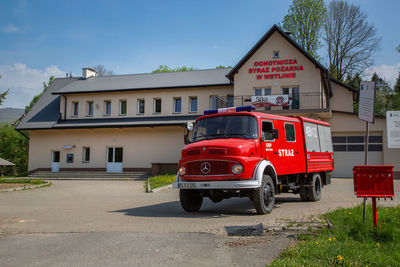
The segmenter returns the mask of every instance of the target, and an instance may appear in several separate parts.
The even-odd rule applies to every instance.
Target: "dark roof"
[[[20,123],[16,128],[17,130],[28,129],[47,129],[52,127],[57,121],[59,117],[60,111],[60,96],[51,94],[53,92],[70,84],[79,79],[80,78],[56,78],[48,88],[42,95],[35,104],[25,117],[23,117]]]
[[[232,81],[233,81],[233,75],[238,72],[238,71],[250,58],[272,35],[273,33],[277,32],[280,34],[290,43],[296,48],[306,57],[319,68],[323,71],[327,72],[327,69],[323,66],[314,58],[308,53],[287,34],[280,29],[275,23],[269,30],[252,48],[231,70],[227,75],[228,79]]]
[[[200,70],[177,72],[153,73],[122,75],[103,76],[86,78],[88,79],[81,78],[72,83],[53,92],[53,94],[89,93],[98,92],[125,91],[136,90],[162,89],[173,88],[201,87],[212,86],[222,86],[231,85],[230,81],[226,78],[226,75],[231,69],[208,69],[206,70]]]
[[[349,90],[355,92],[359,92],[356,89],[338,80],[333,78],[333,77],[330,76],[330,80],[336,83],[337,84],[342,86]]]

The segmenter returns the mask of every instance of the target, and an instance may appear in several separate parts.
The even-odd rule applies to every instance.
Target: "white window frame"
[[[144,115],[145,113],[145,99],[137,99],[137,115]],[[143,101],[143,112],[140,112],[140,102]]]
[[[210,95],[209,106],[210,109],[218,109],[218,95]],[[216,99],[216,107],[213,107],[213,99]]]
[[[79,116],[79,102],[75,101],[73,101],[72,104],[72,112],[71,116],[75,117]]]
[[[111,116],[111,100],[105,100],[104,103],[104,116]],[[109,109],[109,113],[107,113],[107,108],[109,102],[110,107]]]
[[[90,147],[84,146],[83,149],[82,162],[85,163],[90,163],[90,153],[91,155]],[[89,149],[89,159],[86,158],[86,150]]]
[[[198,97],[196,96],[192,96],[190,97],[189,98],[189,113],[197,113],[198,111]],[[196,99],[196,109],[194,110],[193,111],[192,99]]]
[[[153,114],[161,114],[162,112],[162,102],[161,98],[153,98]],[[156,112],[156,105],[157,101],[160,101],[160,111],[158,112]]]
[[[180,97],[174,97],[173,100],[173,113],[180,114],[178,113],[182,113],[182,98]],[[177,101],[180,100],[180,111],[177,111]]]
[[[126,116],[127,114],[127,107],[128,109],[127,104],[127,100],[125,99],[120,99],[119,104],[119,115],[122,116]],[[125,102],[125,113],[122,113],[122,103]]]
[[[87,105],[86,116],[88,117],[92,117],[94,113],[94,102],[92,101],[87,101],[87,103],[86,101]],[[90,113],[91,110],[91,115]]]

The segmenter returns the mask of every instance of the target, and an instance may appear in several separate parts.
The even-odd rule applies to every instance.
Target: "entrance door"
[[[59,172],[60,153],[59,151],[52,151],[52,172]]]
[[[108,147],[107,150],[107,172],[122,172],[123,168],[123,148],[121,147]]]

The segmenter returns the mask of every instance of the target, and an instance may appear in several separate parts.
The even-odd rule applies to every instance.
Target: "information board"
[[[359,110],[358,115],[359,119],[372,123],[374,122],[375,100],[375,83],[371,81],[361,81],[360,87],[359,102]]]
[[[400,111],[387,111],[386,115],[387,133],[388,144],[388,148],[400,148]]]

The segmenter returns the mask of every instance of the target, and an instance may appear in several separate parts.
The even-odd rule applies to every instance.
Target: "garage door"
[[[360,135],[356,136],[339,135],[332,132],[332,137],[335,160],[335,169],[332,174],[333,177],[345,177],[352,178],[353,176],[352,170],[355,165],[364,165],[365,145],[365,136]],[[368,165],[383,165],[383,154],[382,135],[373,135],[369,136],[368,155]]]

